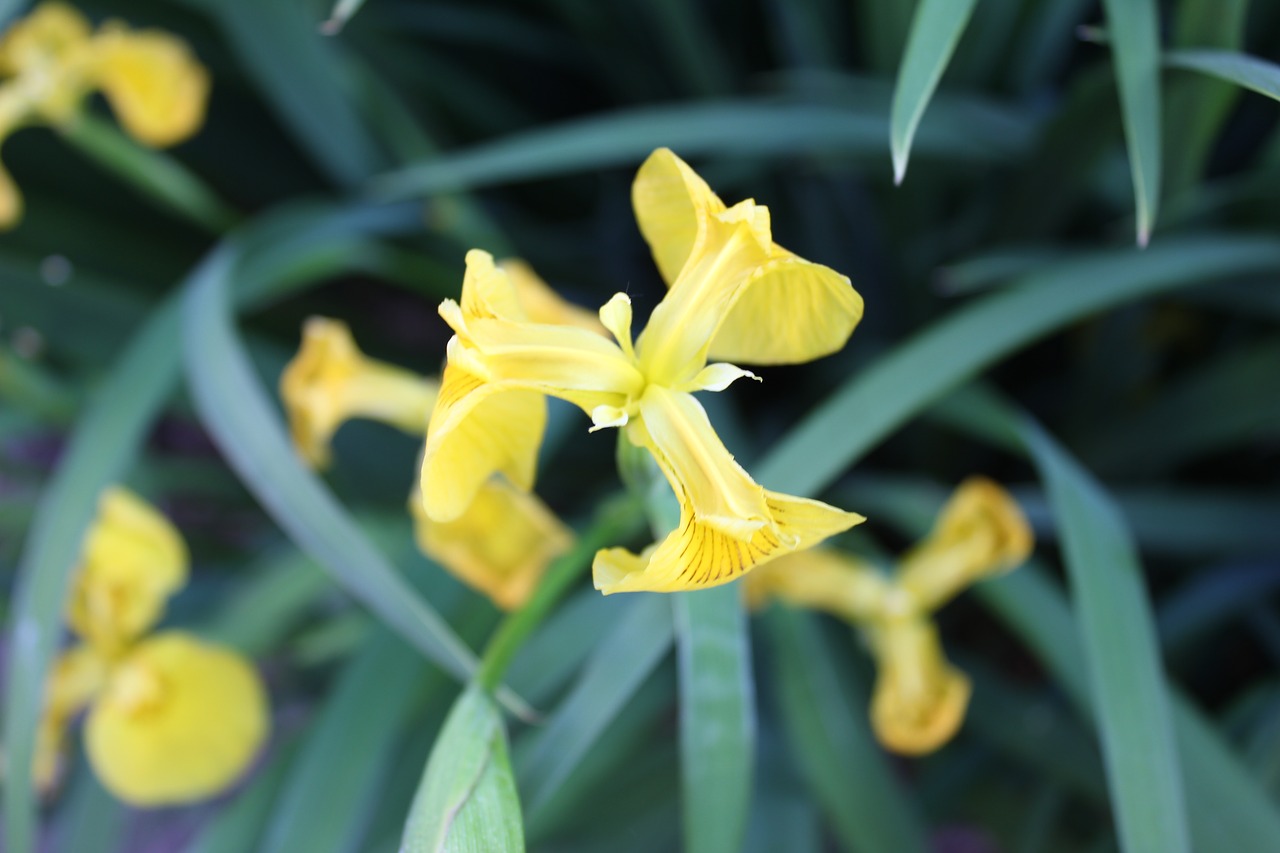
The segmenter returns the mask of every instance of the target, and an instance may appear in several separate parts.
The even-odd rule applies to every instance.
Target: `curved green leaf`
[[[406,825],[400,853],[506,853],[525,850],[519,800],[507,753],[506,736],[496,705],[483,690],[471,687],[457,700],[431,753]]]
[[[902,61],[899,67],[892,108],[890,137],[895,183],[901,183],[905,175],[912,143],[921,119],[976,5],[976,0],[921,0],[916,8]]]
[[[1237,85],[1276,100],[1280,100],[1280,66],[1243,53],[1221,50],[1196,50],[1189,49],[1166,52],[1164,59],[1165,64],[1171,67],[1197,71]]]
[[[1137,210],[1137,243],[1146,246],[1155,223],[1159,203],[1161,172],[1161,105],[1160,54],[1157,6],[1154,0],[1103,0],[1111,40]]]

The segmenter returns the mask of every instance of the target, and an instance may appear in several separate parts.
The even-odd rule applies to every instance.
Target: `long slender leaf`
[[[842,679],[812,616],[777,605],[764,616],[773,646],[774,671],[787,733],[811,787],[847,850],[868,853],[921,853],[929,849],[923,820],[891,770],[882,751],[872,739],[867,717],[865,696],[850,696],[848,679]]]
[[[1022,284],[989,296],[949,315],[855,376],[790,431],[754,469],[760,480],[769,486],[803,494],[817,491],[838,477],[843,468],[937,398],[1012,351],[1087,314],[1164,291],[1237,272],[1280,268],[1280,242],[1268,240],[1188,239],[1142,252],[1130,251],[1104,252],[1025,279]]]
[[[1131,853],[1152,850],[1175,852],[1191,850],[1185,815],[1180,766],[1171,729],[1169,706],[1154,628],[1137,553],[1117,509],[1096,482],[1037,427],[1027,428],[1023,433],[1051,497],[1062,532],[1066,560],[1076,598],[1114,806],[1123,849]]]
[[[496,705],[484,691],[473,687],[460,697],[449,716],[431,754],[405,828],[401,853],[481,853],[516,853],[525,850],[519,800],[508,757],[505,731]]]
[[[741,595],[735,584],[714,589],[676,595],[673,600],[679,665],[681,706],[680,727],[685,850],[691,853],[733,853],[740,850],[748,818],[752,786],[755,727],[755,700],[751,674],[749,642]]]
[[[1280,66],[1240,52],[1217,50],[1187,50],[1167,51],[1164,58],[1165,64],[1172,67],[1200,72],[1226,81],[1276,100],[1280,100]]]
[[[291,769],[297,743],[294,738],[286,744],[277,746],[267,765],[258,771],[248,786],[238,792],[225,808],[203,826],[184,853],[242,853],[247,850],[256,850],[261,836],[271,818],[276,799]]]
[[[184,309],[185,364],[196,407],[209,430],[240,477],[293,540],[318,561],[348,590],[428,657],[459,678],[466,679],[475,668],[476,658],[432,607],[421,599],[358,529],[323,484],[298,459],[232,327],[225,276],[209,276],[189,291]]]
[[[529,820],[533,822],[571,772],[582,760],[622,707],[644,682],[665,656],[675,638],[670,603],[659,595],[643,595],[634,602],[608,635],[601,639],[573,689],[551,716],[545,726],[532,732],[515,746],[515,766]]]
[[[669,146],[685,157],[711,153],[761,156],[804,153],[848,154],[871,158],[881,153],[888,126],[883,116],[858,108],[741,100],[708,102],[704,104],[636,108],[513,135],[375,178],[370,189],[378,198],[401,199],[448,191],[576,173],[611,166],[634,163],[659,146]],[[1001,156],[999,147],[975,142],[956,132],[933,132],[925,124],[916,142],[917,152],[985,162]]]
[[[260,848],[263,853],[286,853],[303,850],[319,853],[352,853],[362,849],[362,831],[379,794],[379,787],[417,695],[414,689],[427,667],[414,649],[388,630],[377,630],[343,670],[301,747],[288,781],[272,811],[272,819]]]
[[[1158,18],[1155,0],[1103,0],[1110,32],[1137,211],[1137,243],[1146,246],[1155,223],[1159,204],[1161,172],[1161,92]]]
[[[975,7],[976,0],[921,0],[915,11],[905,51],[899,68],[892,109],[890,138],[895,183],[901,183],[905,175],[912,143],[921,119]]]

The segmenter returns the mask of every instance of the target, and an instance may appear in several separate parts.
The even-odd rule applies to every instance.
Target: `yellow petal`
[[[27,16],[11,25],[0,41],[0,73],[16,75],[35,67],[57,61],[83,47],[90,39],[90,24],[82,14],[68,4],[52,1],[41,3]]]
[[[744,580],[744,591],[749,605],[757,609],[770,600],[777,600],[792,605],[827,612],[852,622],[859,622],[876,617],[881,613],[891,592],[890,584],[876,567],[852,555],[825,548],[816,548],[780,557],[750,573]]]
[[[210,85],[209,75],[182,39],[158,30],[131,31],[120,25],[109,25],[94,39],[96,81],[127,132],[141,142],[158,148],[172,145],[191,137],[203,123]]]
[[[632,187],[632,203],[637,222],[664,279],[670,285],[675,282],[697,242],[701,218],[707,214],[723,212],[725,205],[696,173],[669,149],[660,148],[650,155],[638,171]]]
[[[602,335],[606,332],[596,315],[563,299],[535,273],[527,263],[518,259],[506,259],[498,266],[506,274],[515,288],[518,302],[531,323],[575,326]]]
[[[570,549],[574,541],[572,533],[536,496],[517,489],[503,478],[493,478],[482,485],[471,504],[457,520],[445,523],[430,521],[418,497],[410,501],[418,544],[422,551],[467,584],[489,596],[497,606],[506,610],[518,609],[527,601],[550,562]]]
[[[806,261],[775,245],[775,257],[755,272],[723,321],[709,349],[712,358],[756,364],[791,364],[807,362],[842,349],[863,315],[863,301],[846,277],[824,266]]]
[[[873,728],[879,740],[890,750],[907,755],[921,755],[934,751],[953,737],[963,721],[971,691],[970,680],[945,660],[934,625],[926,618],[888,621],[872,632],[872,640],[878,659],[879,671],[873,695],[871,712]]]
[[[546,423],[546,402],[542,394],[480,379],[454,363],[446,365],[438,401],[430,421],[419,481],[426,514],[438,523],[458,520],[493,474],[501,473],[523,491],[533,488],[538,453]]]
[[[770,560],[811,546],[862,521],[862,517],[816,501],[770,492],[757,485],[733,460],[713,430],[703,408],[690,395],[650,385],[640,404],[642,423],[628,426],[629,436],[651,450],[681,504],[680,525],[659,544],[648,560],[636,559],[616,549],[599,552],[593,565],[595,586],[605,593],[646,590],[667,592],[713,586],[729,582]]]
[[[437,383],[395,366],[365,357],[357,347],[347,326],[343,322],[313,316],[306,321],[301,348],[282,373],[280,387],[295,446],[304,460],[314,467],[325,468],[330,462],[330,441],[335,431],[349,418],[368,418],[387,423],[414,435],[423,435],[439,389]]]
[[[81,644],[63,653],[53,665],[46,684],[44,706],[37,732],[33,769],[33,776],[38,788],[46,792],[55,787],[60,777],[67,730],[73,718],[85,708],[106,682],[109,664],[95,648]]]
[[[138,806],[157,806],[191,802],[209,797],[229,787],[243,774],[262,745],[269,727],[266,691],[254,667],[238,654],[179,632],[164,632],[141,642],[113,672],[105,691],[90,711],[85,729],[88,758],[105,787],[121,799]]]
[[[903,558],[900,570],[900,584],[911,593],[921,607],[931,611],[969,585],[981,579],[1010,571],[1025,561],[1033,548],[1033,535],[1024,515],[1010,495],[997,484],[984,478],[974,477],[963,482],[945,506],[929,536]]]
[[[135,494],[123,488],[113,487],[104,492],[99,504],[98,515],[89,531],[74,581],[68,607],[68,622],[81,637],[105,650],[115,650],[137,637],[158,621],[170,596],[186,583],[189,555],[181,535],[165,517]]]

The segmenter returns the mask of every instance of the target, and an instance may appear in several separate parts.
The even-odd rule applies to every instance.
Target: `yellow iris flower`
[[[413,435],[424,435],[440,384],[390,364],[368,358],[358,349],[347,326],[339,321],[316,317],[307,320],[302,346],[282,375],[281,388],[295,445],[307,464],[320,468],[330,461],[329,439],[341,424],[352,417],[380,420]],[[490,597],[501,609],[517,609],[527,600],[550,562],[573,546],[573,534],[536,496],[514,488],[500,476],[483,483],[463,514],[446,524],[428,519],[416,494],[409,502],[418,548],[461,580]],[[576,323],[585,328],[603,330],[593,316],[564,302],[523,263],[511,261],[506,264],[521,281],[518,299],[549,322]]]
[[[1025,560],[1033,548],[1033,536],[1023,515],[1008,493],[990,480],[971,478],[961,485],[943,509],[930,535],[902,558],[893,577],[887,577],[875,567],[851,555],[821,549],[780,559],[747,580],[747,601],[756,608],[771,599],[829,612],[862,627],[880,669],[872,701],[871,720],[878,738],[889,750],[914,755],[929,753],[949,741],[962,723],[972,688],[969,679],[946,661],[931,614],[972,582],[1013,570]]]
[[[89,94],[101,90],[125,130],[140,142],[157,148],[172,145],[191,137],[203,122],[210,83],[208,74],[182,40],[159,30],[132,30],[119,22],[106,22],[95,34],[86,18],[69,5],[52,0],[39,4],[30,15],[12,25],[0,40],[0,143],[21,126],[38,123],[60,125],[72,120]],[[21,216],[22,197],[8,173],[0,166],[0,229],[13,226]]]
[[[88,759],[105,787],[121,799],[140,807],[188,803],[217,793],[241,776],[265,740],[269,727],[267,694],[254,667],[237,654],[176,630],[142,636],[161,618],[166,600],[186,582],[188,553],[177,530],[153,508],[125,489],[113,488],[105,492],[75,577],[67,621],[83,642],[63,653],[55,663],[46,686],[45,705],[37,736],[33,775],[43,791],[55,785],[67,730],[75,716],[88,709],[85,730]]]
[[[681,501],[681,523],[657,548],[643,556],[618,548],[599,551],[593,565],[595,586],[606,594],[623,591],[676,591],[726,583],[769,560],[810,546],[863,520],[860,516],[812,500],[771,492],[756,484],[725,449],[692,391],[719,391],[750,372],[728,363],[707,364],[709,355],[761,364],[801,363],[841,349],[862,314],[862,301],[844,276],[796,256],[772,242],[768,209],[749,200],[727,208],[695,173],[669,150],[659,149],[642,165],[633,187],[633,203],[640,227],[670,288],[637,341],[631,339],[631,300],[618,293],[600,310],[600,319],[617,343],[579,328],[543,324],[520,305],[516,282],[483,251],[469,252],[461,301],[445,300],[439,311],[455,332],[428,436],[420,479],[425,511],[436,522],[458,519],[495,471],[523,490],[531,489],[545,418],[545,394],[579,405],[598,428],[623,427],[631,443],[650,451]]]

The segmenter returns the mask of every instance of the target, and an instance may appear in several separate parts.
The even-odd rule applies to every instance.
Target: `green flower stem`
[[[74,120],[59,128],[63,136],[90,158],[134,187],[141,193],[213,234],[222,234],[237,223],[239,215],[200,179],[170,155],[141,145],[120,131],[114,125],[83,111]]]
[[[597,513],[591,526],[579,538],[571,551],[554,561],[529,601],[523,608],[507,617],[498,628],[485,650],[475,677],[477,683],[488,691],[496,691],[510,663],[526,639],[550,612],[563,595],[588,567],[596,550],[626,541],[641,531],[645,520],[644,512],[630,496],[620,496],[606,502]]]

